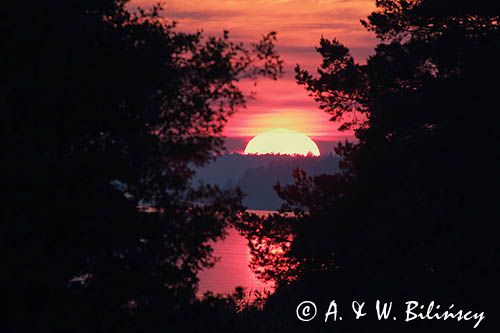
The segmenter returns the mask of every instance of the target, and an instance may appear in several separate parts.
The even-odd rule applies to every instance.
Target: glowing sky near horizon
[[[318,45],[321,35],[331,40],[334,36],[351,49],[352,54],[359,61],[363,61],[372,51],[375,44],[375,37],[361,26],[360,21],[374,10],[374,0],[257,0],[253,1],[235,0],[171,0],[166,2],[163,16],[177,21],[179,30],[189,32],[203,29],[208,35],[218,35],[224,30],[230,31],[230,35],[235,41],[255,42],[264,34],[275,30],[278,34],[277,47],[285,62],[285,76],[277,81],[261,79],[256,88],[252,86],[257,95],[255,100],[249,101],[247,109],[243,109],[229,120],[224,133],[227,137],[252,137],[262,132],[275,128],[285,128],[303,133],[313,138],[323,140],[334,140],[352,136],[352,133],[337,132],[337,126],[329,121],[329,115],[320,110],[317,104],[302,87],[296,84],[293,69],[297,63],[313,72],[320,63],[320,59],[314,48]],[[131,4],[146,7],[157,2],[149,0],[134,0]]]

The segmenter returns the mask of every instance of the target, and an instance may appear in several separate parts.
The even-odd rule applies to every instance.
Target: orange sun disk
[[[315,156],[320,156],[320,152],[315,142],[305,134],[286,129],[275,129],[258,134],[249,141],[244,152],[246,154],[255,154],[259,155],[270,154],[297,155],[306,156],[310,155]]]

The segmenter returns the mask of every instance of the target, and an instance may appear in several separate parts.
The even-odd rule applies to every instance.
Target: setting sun
[[[304,134],[294,131],[286,129],[275,129],[258,134],[251,141],[249,141],[244,152],[246,154],[274,154],[297,155],[308,156],[306,155],[320,156],[320,152],[315,142]]]

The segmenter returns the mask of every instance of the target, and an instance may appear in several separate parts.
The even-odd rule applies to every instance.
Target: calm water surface
[[[235,229],[231,229],[225,239],[214,244],[214,255],[220,259],[213,268],[202,271],[199,275],[200,282],[198,294],[200,297],[207,291],[211,291],[215,293],[232,293],[237,286],[245,288],[245,292],[248,294],[255,290],[261,291],[272,290],[272,284],[264,282],[258,279],[249,267],[251,257],[247,239],[239,234]],[[267,211],[250,211],[259,214],[268,214],[273,212]]]

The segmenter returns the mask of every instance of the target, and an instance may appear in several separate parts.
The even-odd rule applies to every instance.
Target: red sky
[[[277,81],[261,80],[255,89],[258,98],[248,103],[248,108],[236,114],[229,122],[224,133],[229,137],[251,137],[267,129],[278,128],[286,128],[302,132],[316,140],[325,141],[334,141],[350,135],[338,131],[336,125],[328,121],[328,115],[319,110],[316,104],[303,88],[295,83],[293,69],[298,62],[306,69],[314,70],[319,64],[319,58],[314,49],[322,35],[327,38],[336,37],[348,47],[358,61],[363,61],[371,52],[375,43],[374,36],[362,27],[359,20],[366,17],[374,8],[374,0],[224,0],[171,0],[166,2],[164,16],[178,21],[178,28],[183,31],[192,32],[202,28],[207,34],[219,34],[224,30],[229,30],[234,41],[254,42],[267,32],[274,31],[278,32],[278,49],[284,60],[286,73],[284,77]],[[150,0],[135,0],[131,3],[146,7],[155,2]]]

